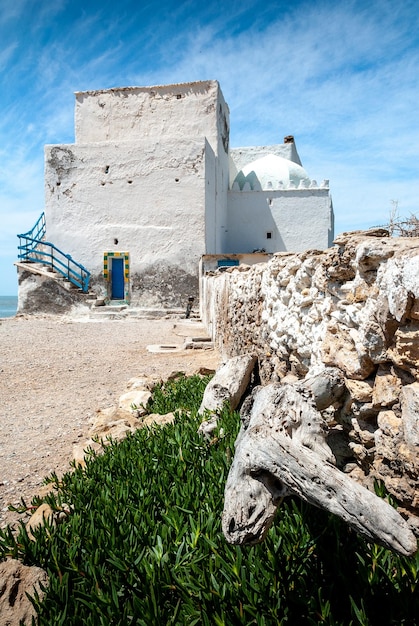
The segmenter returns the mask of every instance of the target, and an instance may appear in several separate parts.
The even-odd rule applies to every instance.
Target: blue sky
[[[419,177],[419,13],[417,1],[355,0],[274,2],[254,0],[201,1],[63,0],[0,0],[0,295],[14,295],[17,291],[15,260],[18,233],[30,230],[43,209],[43,145],[74,142],[74,92],[123,86],[138,86],[215,79],[219,81],[230,110],[232,147],[281,143],[285,135],[293,134],[302,162],[312,179],[330,179],[336,219],[335,232],[365,228],[386,222],[395,201],[402,216],[418,213]]]

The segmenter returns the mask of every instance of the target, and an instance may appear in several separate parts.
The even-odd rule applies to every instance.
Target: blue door
[[[111,298],[118,300],[123,300],[125,296],[124,289],[124,258],[113,258],[112,261],[111,288]]]

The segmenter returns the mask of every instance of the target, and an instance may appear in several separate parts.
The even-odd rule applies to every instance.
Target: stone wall
[[[225,358],[252,351],[258,355],[260,383],[302,379],[328,366],[338,367],[345,375],[346,391],[344,398],[323,413],[328,425],[328,442],[336,457],[338,466],[357,480],[372,488],[374,479],[383,481],[388,491],[395,496],[414,527],[419,528],[419,294],[419,238],[389,238],[385,230],[344,233],[335,240],[336,246],[325,251],[310,251],[299,254],[278,253],[268,263],[219,270],[202,278],[201,301],[203,319]]]

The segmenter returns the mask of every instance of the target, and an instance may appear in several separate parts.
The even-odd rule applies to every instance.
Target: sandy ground
[[[185,338],[206,335],[200,323],[194,320],[168,319],[156,320],[134,319],[87,321],[58,318],[9,318],[0,320],[0,528],[17,520],[19,516],[7,510],[8,504],[18,505],[23,497],[28,504],[38,492],[45,476],[54,471],[61,474],[70,468],[73,444],[84,442],[97,410],[116,405],[130,378],[143,375],[165,379],[174,371],[183,371],[187,374],[194,374],[201,367],[216,369],[219,356],[212,350],[185,350],[161,353],[150,353],[145,347],[150,344],[183,345]]]

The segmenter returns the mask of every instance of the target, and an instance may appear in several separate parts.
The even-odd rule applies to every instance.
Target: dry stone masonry
[[[336,466],[347,476],[372,490],[375,479],[382,482],[399,504],[398,511],[407,519],[411,529],[419,536],[419,238],[390,238],[385,230],[378,229],[373,231],[344,233],[335,240],[335,246],[325,251],[313,250],[298,254],[278,253],[267,263],[219,270],[203,277],[201,287],[202,315],[225,359],[249,353],[257,355],[260,384],[264,386],[281,382],[310,388],[326,428],[325,440],[334,457]]]

